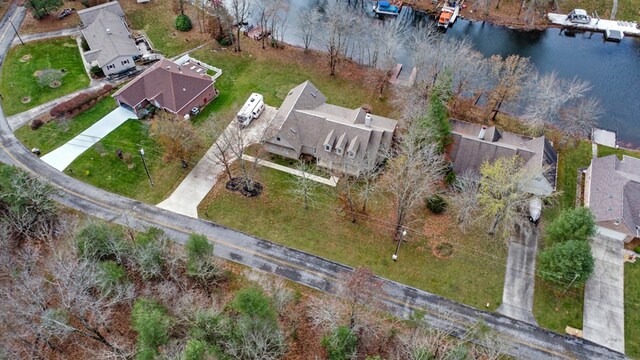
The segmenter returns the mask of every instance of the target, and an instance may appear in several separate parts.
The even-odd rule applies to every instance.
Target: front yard
[[[624,273],[625,277],[624,282],[625,305],[624,309],[625,313],[625,349],[626,355],[632,358],[640,359],[640,260],[635,263],[626,263],[624,266]]]
[[[5,59],[2,70],[2,80],[0,84],[0,93],[3,97],[3,107],[5,115],[11,115],[22,112],[41,104],[88,86],[89,82],[75,39],[67,38],[26,43],[25,45],[18,45],[10,49]]]
[[[483,230],[463,235],[446,215],[436,216],[424,211],[407,236],[408,241],[401,245],[398,262],[393,262],[391,258],[397,244],[391,241],[391,233],[389,201],[380,193],[371,205],[369,220],[362,220],[354,224],[340,209],[341,205],[336,188],[321,186],[312,208],[305,210],[301,200],[291,193],[293,176],[265,167],[259,169],[261,182],[266,189],[258,198],[249,198],[227,191],[224,187],[225,181],[220,181],[199,207],[199,216],[215,222],[268,240],[353,266],[367,266],[377,274],[479,308],[495,310],[501,301],[504,278],[506,252],[503,244],[495,244]],[[452,244],[452,257],[437,256],[431,252],[441,242]]]
[[[117,103],[110,96],[98,102],[94,106],[75,117],[64,121],[52,120],[45,124],[37,130],[32,130],[28,124],[14,132],[19,141],[25,145],[28,149],[34,148],[40,148],[41,156],[61,146],[92,125],[117,107]]]

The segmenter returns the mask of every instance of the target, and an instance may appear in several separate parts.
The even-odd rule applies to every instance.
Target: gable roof
[[[205,73],[199,73],[192,69],[186,66],[181,66],[167,59],[162,59],[149,68],[124,87],[112,95],[119,100],[124,102],[133,107],[145,100],[151,101],[155,100],[164,108],[174,113],[178,113],[196,97],[208,88],[214,84],[213,78]]]
[[[451,124],[453,141],[448,153],[453,163],[453,170],[458,174],[468,171],[478,173],[481,166],[485,161],[492,162],[500,158],[518,156],[524,160],[526,168],[530,169],[533,173],[541,173],[553,190],[556,185],[557,154],[551,143],[543,136],[535,138],[499,130],[495,126],[489,127],[452,119]],[[541,189],[532,186],[530,190],[535,193]],[[478,136],[484,131],[482,139]],[[549,170],[543,172],[547,166]]]
[[[351,150],[354,154],[350,161],[357,162],[364,160],[366,155],[375,157],[381,146],[389,146],[398,121],[371,114],[371,126],[364,125],[366,113],[362,108],[350,109],[326,103],[327,98],[308,80],[292,89],[284,100],[275,117],[275,121],[282,124],[275,137],[266,141],[267,142],[291,148],[299,156],[303,151],[303,147],[316,148],[316,157],[332,163],[342,162]],[[343,154],[337,154],[333,151],[328,152],[323,150],[327,144],[332,149],[340,148]]]
[[[115,59],[122,56],[137,56],[141,55],[140,51],[131,37],[123,19],[112,13],[104,10],[100,10],[95,20],[81,31],[91,50],[86,58],[90,61],[97,61],[99,66],[101,67],[106,65]]]
[[[592,159],[590,172],[589,199],[588,205],[595,217],[597,222],[604,222],[611,221],[624,223],[631,234],[637,234],[637,226],[640,226],[640,160],[626,155],[620,161],[615,154],[605,157]]]
[[[121,18],[125,16],[123,9],[119,5],[118,1],[112,1],[99,5],[93,6],[89,8],[77,11],[78,14],[83,24],[87,26],[94,22],[94,20],[100,16],[100,12],[104,11],[109,12]]]

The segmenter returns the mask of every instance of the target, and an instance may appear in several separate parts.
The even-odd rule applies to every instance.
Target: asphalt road
[[[0,114],[0,161],[18,166],[52,184],[58,190],[52,196],[63,205],[105,220],[138,228],[154,226],[162,229],[176,241],[183,243],[191,233],[205,234],[215,245],[215,253],[222,258],[269,273],[280,275],[288,279],[321,291],[332,293],[337,276],[352,269],[344,265],[293,249],[281,246],[210,222],[181,215],[107,192],[71,178],[54,169],[33,155],[17,141],[10,129],[4,116]],[[384,285],[380,298],[386,303],[388,311],[397,316],[403,317],[418,309],[426,312],[425,319],[434,327],[453,332],[457,336],[480,320],[496,331],[510,346],[509,354],[521,359],[625,359],[624,355],[584,340],[562,335],[498,314],[481,311],[417,289],[382,278]],[[0,40],[0,54],[5,54],[12,39]]]

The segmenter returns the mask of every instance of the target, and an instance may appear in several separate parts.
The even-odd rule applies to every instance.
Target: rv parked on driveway
[[[265,108],[265,106],[262,95],[257,93],[252,93],[248,100],[245,103],[237,115],[237,120],[241,125],[245,127],[249,125],[253,119],[257,119],[261,115]]]

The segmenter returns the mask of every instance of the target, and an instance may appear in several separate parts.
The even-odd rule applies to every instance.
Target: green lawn
[[[379,275],[432,292],[475,307],[494,309],[500,304],[504,279],[506,251],[503,244],[492,244],[483,230],[463,237],[454,225],[438,236],[424,236],[415,231],[409,234],[409,241],[401,245],[398,263],[393,263],[391,256],[396,248],[390,237],[391,231],[382,220],[352,223],[336,210],[339,206],[336,189],[326,186],[321,187],[314,209],[304,210],[301,200],[290,193],[293,176],[272,169],[260,168],[260,180],[265,186],[265,192],[255,199],[226,191],[220,183],[199,208],[199,216],[268,240],[353,266],[367,266]],[[454,256],[448,259],[440,259],[431,254],[429,240],[446,240],[454,245]],[[371,205],[373,210],[369,216],[382,217],[389,213],[388,202],[380,196]],[[420,230],[426,215],[426,222],[441,222],[443,217],[433,217],[424,213],[421,221],[411,226]]]
[[[534,298],[534,305],[533,312],[536,320],[539,325],[545,328],[564,334],[566,325],[582,330],[583,314],[584,288],[572,288],[567,290],[555,288],[551,285],[538,278],[535,285]]]
[[[619,148],[618,149],[610,147],[599,145],[598,148],[598,157],[602,157],[607,156],[614,154],[616,154],[621,161],[622,159],[622,155],[625,155],[633,157],[640,158],[640,152],[632,150]]]
[[[166,163],[162,162],[162,151],[155,141],[149,137],[147,123],[137,120],[129,120],[122,125],[76,159],[64,172],[69,175],[100,188],[131,198],[155,204],[167,197],[179,181],[187,174],[190,169],[183,170],[178,162]],[[144,170],[139,152],[140,147],[144,149],[147,163],[155,186],[151,187]],[[116,152],[119,149],[132,155],[132,168],[117,157]]]
[[[46,40],[15,46],[7,53],[2,69],[2,80],[0,84],[0,92],[4,98],[2,106],[6,115],[12,115],[29,109],[46,102],[88,86],[89,80],[84,68],[76,42],[70,38]],[[38,71],[48,69],[67,70],[61,79],[62,85],[57,88],[52,88],[47,85],[41,86],[34,74]],[[30,97],[31,101],[25,104],[21,102],[24,97]],[[29,61],[22,57],[31,55]]]
[[[624,281],[625,287],[624,291],[625,297],[625,347],[626,355],[636,359],[640,359],[640,261],[635,263],[625,263],[624,268],[625,279]]]
[[[117,103],[110,96],[97,103],[91,108],[64,123],[54,120],[45,124],[37,130],[33,130],[27,125],[23,126],[15,132],[16,137],[29,149],[36,147],[40,149],[43,155],[59,147],[92,125],[117,107]]]
[[[603,19],[609,19],[613,5],[613,1],[609,0],[563,0],[559,2],[561,13],[567,13],[576,8],[585,9],[590,14],[596,12]],[[640,21],[640,0],[626,0],[618,2],[618,9],[616,15],[616,20],[633,21]]]

